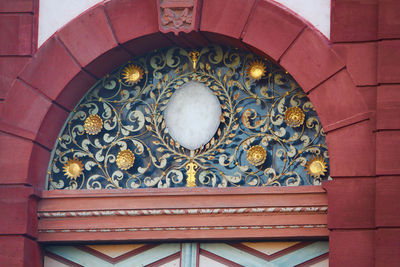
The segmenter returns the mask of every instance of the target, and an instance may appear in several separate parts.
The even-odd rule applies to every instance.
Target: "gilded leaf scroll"
[[[193,187],[198,186],[216,187],[317,185],[329,177],[329,161],[324,132],[311,102],[291,76],[275,64],[246,51],[214,45],[195,51],[195,61],[193,52],[176,47],[150,53],[132,60],[98,81],[71,113],[59,136],[50,161],[48,176],[48,189],[80,189]],[[214,137],[205,145],[193,151],[187,150],[169,136],[163,117],[163,113],[172,94],[184,84],[192,80],[207,85],[219,99],[222,111],[219,127]]]

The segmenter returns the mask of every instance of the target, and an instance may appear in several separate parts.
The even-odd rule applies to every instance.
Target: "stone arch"
[[[30,184],[40,190],[44,187],[44,179],[51,150],[55,139],[69,112],[95,81],[133,55],[138,55],[150,50],[174,44],[190,47],[215,42],[237,46],[252,50],[270,57],[286,69],[297,81],[313,102],[326,132],[331,160],[331,177],[370,176],[374,173],[373,155],[368,155],[371,128],[366,106],[353,83],[344,64],[331,47],[329,42],[320,33],[296,16],[270,0],[256,1],[241,0],[219,1],[204,1],[201,14],[201,22],[194,33],[176,35],[159,33],[157,6],[155,1],[126,0],[112,0],[100,4],[83,13],[53,35],[40,49],[15,80],[2,108],[1,130],[23,138],[13,138],[2,148],[2,152],[14,150],[24,152],[15,164],[19,169],[7,168],[2,175],[8,179],[19,178],[9,183],[20,184]],[[5,158],[8,153],[1,153]]]

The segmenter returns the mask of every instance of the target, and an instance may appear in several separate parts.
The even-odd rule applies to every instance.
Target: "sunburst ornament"
[[[301,126],[304,122],[305,116],[304,112],[298,107],[291,107],[287,109],[285,113],[285,120],[287,125],[294,128],[297,127]]]
[[[134,165],[135,157],[132,151],[128,149],[127,149],[119,152],[117,156],[116,163],[118,167],[119,168],[123,170],[127,170],[131,168]]]
[[[265,162],[266,158],[266,150],[261,146],[257,145],[249,148],[247,152],[247,159],[249,163],[255,166],[257,166],[261,165]]]
[[[86,132],[90,135],[94,135],[99,133],[102,129],[103,125],[102,119],[97,115],[91,115],[85,120],[84,124],[84,128]]]
[[[254,60],[256,61],[252,61],[247,68],[247,73],[249,77],[255,80],[260,80],[264,75],[266,71],[266,67],[265,67],[264,63],[258,60]]]
[[[127,83],[131,85],[138,83],[143,77],[143,73],[144,73],[142,68],[136,65],[131,64],[123,69],[122,74],[123,78],[125,81]]]
[[[306,170],[308,174],[316,178],[319,178],[325,174],[327,170],[327,164],[322,156],[313,156],[313,158],[307,162],[306,166]]]
[[[64,165],[63,167],[64,175],[71,179],[75,179],[75,180],[82,174],[83,170],[83,163],[79,160],[76,158],[72,158],[74,159],[69,159]]]

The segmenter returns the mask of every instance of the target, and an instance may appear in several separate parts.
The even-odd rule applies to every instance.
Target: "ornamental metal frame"
[[[194,51],[174,47],[152,52],[134,59],[100,80],[79,103],[70,115],[61,132],[52,154],[48,175],[48,189],[81,189],[204,186],[211,187],[317,185],[329,178],[329,162],[324,132],[311,102],[291,76],[276,64],[247,51],[213,45]],[[222,110],[221,123],[216,134],[207,144],[193,151],[187,150],[169,136],[163,116],[168,101],[175,91],[190,80],[206,84],[220,100]]]

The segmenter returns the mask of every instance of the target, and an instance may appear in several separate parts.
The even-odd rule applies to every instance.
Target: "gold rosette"
[[[117,156],[116,163],[118,167],[119,168],[123,170],[127,170],[131,168],[134,165],[135,157],[132,151],[128,149],[127,149],[119,152]]]
[[[79,160],[75,158],[71,159],[69,159],[64,165],[63,169],[64,173],[64,175],[71,179],[76,179],[82,174],[83,170],[83,163]]]
[[[257,80],[261,79],[264,75],[266,71],[266,67],[265,67],[264,63],[258,60],[254,60],[256,61],[251,62],[247,68],[247,73],[249,77],[255,80]]]
[[[308,174],[316,178],[319,178],[325,174],[327,170],[327,164],[322,156],[315,156],[310,160],[308,161],[305,167]]]
[[[257,145],[249,148],[249,149],[247,152],[247,158],[248,162],[255,166],[257,166],[261,165],[265,162],[266,158],[266,150],[261,146]]]
[[[287,109],[285,113],[285,120],[287,125],[291,127],[297,127],[301,126],[304,122],[305,116],[304,112],[298,107],[291,107]]]
[[[91,116],[87,117],[84,123],[84,128],[86,132],[90,135],[94,135],[99,133],[102,129],[103,125],[102,119],[97,115],[89,115]]]
[[[125,82],[131,85],[138,83],[143,77],[143,73],[144,73],[141,67],[134,65],[130,65],[126,67],[125,67],[123,71],[122,72],[123,80],[124,78]]]

